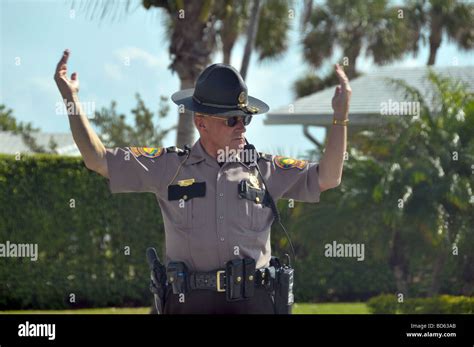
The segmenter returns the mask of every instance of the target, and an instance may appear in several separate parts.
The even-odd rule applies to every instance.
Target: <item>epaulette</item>
[[[259,159],[262,159],[266,161],[271,161],[273,157],[272,155],[267,153],[259,152]]]
[[[190,148],[187,144],[186,146],[185,144],[184,149],[179,148],[175,146],[167,147],[166,149],[166,153],[175,153],[179,156],[182,156],[186,154],[190,151]]]

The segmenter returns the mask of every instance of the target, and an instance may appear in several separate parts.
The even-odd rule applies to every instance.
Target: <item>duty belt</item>
[[[246,258],[244,259],[235,259],[227,262],[225,268],[209,272],[188,272],[184,262],[169,262],[167,269],[167,277],[169,285],[172,287],[174,294],[184,294],[192,290],[211,290],[225,293],[227,301],[234,301],[246,299],[254,296],[255,288],[262,287],[270,291],[274,291],[276,279],[276,269],[271,267],[260,269],[256,269],[255,259]]]
[[[190,289],[195,290],[199,289],[208,290],[213,290],[219,292],[226,292],[226,271],[222,269],[217,271],[205,272],[194,272],[189,275],[189,279]],[[253,275],[248,276],[245,280],[251,283],[253,282],[255,287],[262,287],[269,290],[273,290],[275,279],[273,275],[276,269],[272,268],[267,268],[257,269]],[[241,282],[243,279],[236,278],[236,282]]]

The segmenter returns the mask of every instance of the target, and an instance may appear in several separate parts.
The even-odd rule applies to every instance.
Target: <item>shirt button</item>
[[[219,195],[220,197],[224,197],[222,196],[225,194],[221,193]]]
[[[219,219],[222,220],[224,219],[224,216],[219,216]]]
[[[219,239],[223,242],[225,239],[222,237]]]

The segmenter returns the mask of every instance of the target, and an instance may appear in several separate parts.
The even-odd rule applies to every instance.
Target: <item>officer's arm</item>
[[[107,178],[108,178],[108,172],[106,156],[106,148],[92,128],[78,101],[78,97],[74,97],[74,101],[77,105],[78,112],[74,115],[69,114],[69,121],[74,140],[78,147],[84,160],[84,162],[87,168],[94,171]]]
[[[87,117],[82,108],[78,98],[79,84],[77,73],[73,73],[70,80],[67,76],[67,63],[70,53],[67,49],[63,54],[56,68],[54,78],[65,103],[72,133],[74,140],[82,155],[87,168],[97,172],[108,179],[108,173],[106,157],[106,150],[99,138],[90,125]]]
[[[343,165],[347,142],[347,126],[341,125],[332,125],[328,137],[327,146],[319,164],[319,180],[320,192],[336,187],[340,184],[342,177]],[[341,67],[336,64],[336,72],[338,76],[340,84],[336,89],[332,102],[332,106],[334,110],[334,119],[341,121],[347,120],[349,112],[349,103],[352,91],[351,90],[348,79]]]

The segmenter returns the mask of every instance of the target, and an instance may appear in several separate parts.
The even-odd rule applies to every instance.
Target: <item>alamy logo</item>
[[[38,257],[38,244],[23,244],[11,243],[9,240],[4,243],[0,243],[0,257],[25,257],[30,258],[31,261],[37,261]]]
[[[55,324],[40,324],[30,323],[27,321],[23,324],[19,324],[18,329],[18,337],[48,337],[48,340],[55,340]]]
[[[258,157],[258,152],[254,149],[232,149],[227,146],[223,149],[219,149],[217,152],[217,161],[221,163],[228,162],[239,162],[237,161],[245,162],[249,162],[251,163],[256,161]]]
[[[325,244],[325,257],[356,257],[358,261],[363,261],[365,258],[365,248],[364,244],[338,243],[335,241],[333,241],[332,244]]]

